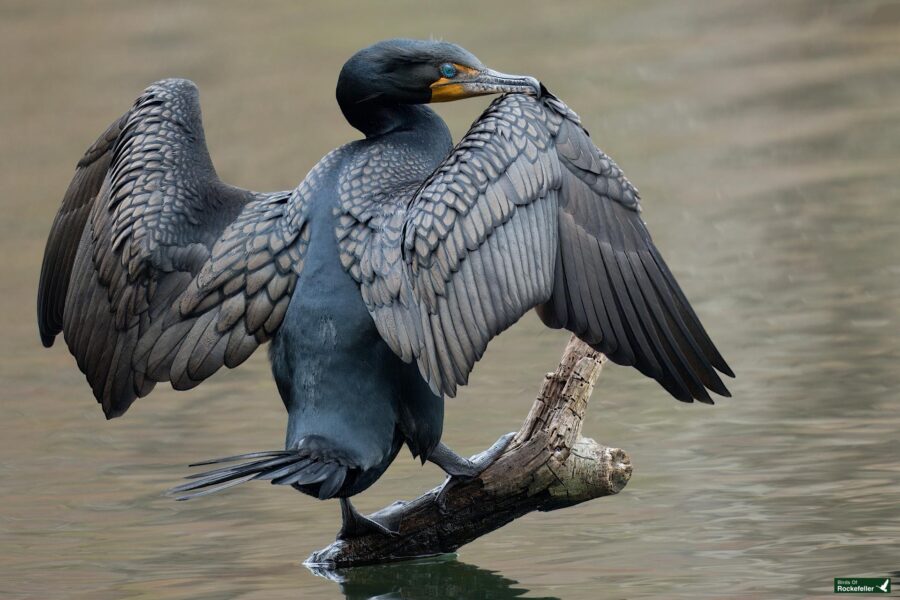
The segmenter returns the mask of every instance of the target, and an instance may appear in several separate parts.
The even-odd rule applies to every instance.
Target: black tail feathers
[[[311,456],[307,447],[297,450],[265,451],[227,457],[196,463],[189,466],[209,465],[228,462],[247,461],[240,464],[220,468],[188,476],[188,482],[170,489],[167,494],[176,496],[176,500],[186,500],[215,493],[242,483],[253,480],[270,480],[272,484],[289,485],[323,499],[331,498],[340,491],[348,474],[349,467],[338,460]]]

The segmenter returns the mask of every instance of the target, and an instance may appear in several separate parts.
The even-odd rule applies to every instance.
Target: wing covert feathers
[[[223,366],[233,367],[245,360],[258,345],[268,340],[281,323],[307,244],[304,187],[289,193],[260,194],[228,186],[218,179],[206,149],[196,86],[187,80],[169,79],[150,85],[130,110],[102,135],[80,161],[48,240],[38,299],[38,317],[42,341],[49,346],[60,329],[108,418],[123,414],[134,400],[149,393],[157,381],[170,381],[177,389],[191,388]]]
[[[712,402],[707,390],[729,395],[717,372],[733,375],[707,334],[653,243],[641,217],[639,194],[612,160],[595,147],[576,114],[550,93],[539,99],[521,95],[507,95],[495,100],[440,166],[423,184],[403,187],[392,198],[360,199],[349,192],[341,197],[344,210],[337,231],[345,267],[360,284],[363,298],[384,340],[406,361],[414,360],[434,392],[453,396],[484,352],[489,341],[534,307],[547,325],[570,330],[619,364],[632,365],[656,380],[678,400]]]

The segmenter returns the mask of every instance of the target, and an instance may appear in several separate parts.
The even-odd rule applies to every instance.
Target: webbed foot
[[[470,481],[478,476],[502,454],[516,433],[512,432],[502,436],[489,448],[467,459],[457,454],[443,443],[439,443],[428,459],[441,468],[452,478],[462,481]]]
[[[370,534],[379,534],[393,536],[399,535],[399,532],[375,520],[364,516],[356,510],[348,498],[340,498],[342,517],[342,526],[336,538],[339,540],[346,540],[359,537]]]
[[[477,477],[501,456],[515,435],[514,431],[502,436],[489,448],[467,459],[457,454],[441,442],[432,453],[428,460],[437,465],[446,472],[449,476],[441,488],[436,499],[439,505],[444,509],[446,493],[458,484],[471,481]]]

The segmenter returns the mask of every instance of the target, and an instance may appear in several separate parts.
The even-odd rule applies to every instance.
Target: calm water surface
[[[372,4],[221,3],[5,2],[0,3],[0,181],[3,189],[0,222],[0,396],[0,598],[513,598],[829,598],[833,576],[900,575],[900,308],[900,4],[893,2],[652,2]],[[65,348],[40,349],[33,309],[40,257],[51,219],[82,150],[155,78],[182,74],[200,84],[211,152],[224,180],[255,189],[292,188],[323,153],[354,136],[332,101],[336,73],[352,51],[377,39],[396,35],[441,37],[462,43],[498,70],[536,74],[581,114],[597,143],[615,157],[643,193],[647,221],[685,290],[738,375],[733,398],[711,407],[678,404],[632,369],[607,368],[587,418],[586,434],[630,452],[636,473],[622,494],[568,510],[528,516],[442,560],[360,569],[321,578],[300,565],[308,553],[332,540],[340,519],[337,504],[258,484],[190,503],[175,503],[159,493],[180,478],[191,460],[280,445],[285,421],[263,354],[187,394],[160,388],[116,422],[106,423]],[[468,388],[448,406],[446,440],[462,452],[475,452],[521,423],[544,372],[554,367],[567,335],[543,329],[532,316],[494,342]],[[366,511],[416,494],[440,481],[440,472],[402,457],[358,503]],[[459,136],[487,103],[473,100],[440,108]]]

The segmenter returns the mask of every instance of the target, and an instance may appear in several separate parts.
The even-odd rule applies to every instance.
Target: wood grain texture
[[[582,423],[592,391],[606,358],[573,335],[556,370],[546,375],[539,394],[519,431],[502,456],[473,481],[458,484],[445,490],[438,486],[410,502],[397,502],[374,513],[370,517],[391,525],[399,535],[371,534],[349,540],[338,540],[308,557],[306,565],[325,569],[387,562],[450,552],[530,512],[558,510],[593,499],[618,493],[627,484],[632,472],[630,459],[623,450],[605,447],[592,439],[581,437]]]

